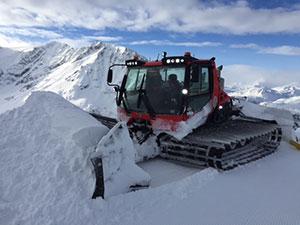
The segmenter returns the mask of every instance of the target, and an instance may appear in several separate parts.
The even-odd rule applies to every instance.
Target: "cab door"
[[[192,78],[195,78],[190,80],[189,91],[189,99],[188,103],[189,107],[191,107],[192,111],[195,112],[201,111],[204,106],[208,103],[211,97],[211,78],[211,72],[209,66],[200,65],[196,65],[192,67],[191,73],[195,73]],[[196,77],[194,77],[195,75],[196,73]]]

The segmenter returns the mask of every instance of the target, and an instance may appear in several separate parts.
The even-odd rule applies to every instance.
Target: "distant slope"
[[[0,47],[0,113],[20,105],[24,103],[24,98],[30,93],[35,90],[44,90],[56,92],[73,103],[86,110],[93,111],[108,115],[115,112],[114,96],[115,96],[114,90],[106,85],[106,76],[109,66],[114,63],[122,63],[127,59],[131,58],[137,53],[132,50],[122,47],[115,46],[111,44],[98,43],[89,47],[78,48],[74,48],[62,43],[53,42],[43,46],[37,47],[30,51],[16,51]],[[119,83],[124,73],[124,68],[117,68],[115,71],[115,81]]]
[[[248,100],[255,103],[267,106],[286,109],[300,112],[300,85],[296,84],[291,84],[278,87],[270,88],[267,87],[262,84],[258,84],[251,86],[239,87],[235,86],[231,87],[227,87],[227,90],[231,96],[247,96]]]

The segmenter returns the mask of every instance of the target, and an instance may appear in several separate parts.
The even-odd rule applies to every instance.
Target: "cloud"
[[[84,36],[83,38],[87,40],[94,41],[99,41],[110,42],[114,42],[122,40],[123,38],[119,36]]]
[[[242,48],[247,49],[258,49],[262,48],[258,45],[253,43],[250,43],[246,44],[231,44],[230,47],[233,48],[239,48],[244,49]]]
[[[53,31],[51,31],[44,29],[32,28],[28,27],[26,28],[14,27],[0,26],[0,33],[4,34],[5,35],[17,36],[34,37],[51,39],[60,38],[64,36]]]
[[[20,39],[15,37],[11,37],[4,35],[0,33],[0,47],[4,47],[11,48],[17,50],[26,50],[32,48],[32,47],[40,44],[41,43],[34,42],[30,42],[26,41],[26,42]]]
[[[219,42],[212,42],[208,41],[204,42],[175,42],[167,40],[141,40],[139,41],[135,41],[127,43],[127,44],[132,45],[151,45],[164,46],[168,45],[169,46],[177,46],[194,47],[215,47],[223,45]]]
[[[293,56],[300,56],[300,47],[285,45],[282,46],[274,47],[271,48],[271,47],[264,48],[260,50],[261,53],[272,54],[280,55]]]
[[[194,33],[199,32],[225,34],[239,34],[237,35],[252,34],[289,33],[300,33],[300,7],[296,5],[287,8],[257,9],[251,8],[246,1],[235,1],[226,4],[222,1],[205,1],[189,0],[185,1],[179,0],[170,1],[150,0],[144,0],[142,3],[135,0],[129,0],[123,3],[116,0],[99,0],[89,1],[75,0],[71,1],[51,0],[23,0],[22,2],[17,0],[2,0],[0,3],[0,25],[5,26],[30,27],[64,27],[68,26],[75,27],[98,30],[104,30],[108,28],[133,31],[148,31],[152,29],[157,29],[175,32],[176,33]]]
[[[277,55],[294,56],[300,56],[300,47],[295,46],[285,45],[273,47],[267,47],[261,46],[253,43],[250,43],[246,44],[233,44],[229,46],[232,48],[236,48],[251,49],[255,50],[259,53],[264,54],[273,54]]]
[[[225,66],[222,72],[222,76],[225,78],[225,83],[228,85],[240,85],[242,86],[246,85],[250,85],[259,83],[263,83],[271,87],[293,83],[298,83],[300,86],[300,76],[295,75],[295,71],[293,70],[287,71],[289,70],[275,70],[277,71],[268,70],[264,68],[247,65],[241,64],[234,64]]]
[[[27,27],[18,27],[0,26],[0,31],[1,39],[0,46],[5,47],[19,48],[21,46],[29,46],[40,45],[47,42],[52,41],[56,41],[66,43],[75,47],[81,46],[85,46],[89,45],[93,42],[97,41],[110,42],[116,42],[122,40],[122,37],[118,36],[114,36],[96,35],[98,33],[95,33],[95,36],[91,35],[84,36],[80,33],[70,38],[58,32],[43,28]],[[40,40],[38,41],[31,41],[33,40]],[[71,31],[74,33],[77,31]]]

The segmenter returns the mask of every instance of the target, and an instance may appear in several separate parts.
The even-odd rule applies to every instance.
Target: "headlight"
[[[187,95],[188,94],[188,90],[186,89],[182,89],[182,93],[183,95]]]

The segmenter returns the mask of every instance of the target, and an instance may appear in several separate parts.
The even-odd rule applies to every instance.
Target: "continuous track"
[[[220,170],[227,170],[256,160],[272,153],[277,150],[281,140],[282,133],[280,128],[274,121],[274,123],[267,121],[249,118],[239,118],[241,119],[229,120],[221,124],[214,124],[212,127],[208,124],[199,128],[192,133],[188,135],[180,141],[168,135],[164,135],[160,137],[161,153],[161,157],[185,162],[203,167],[204,166],[208,166],[216,168]]]

